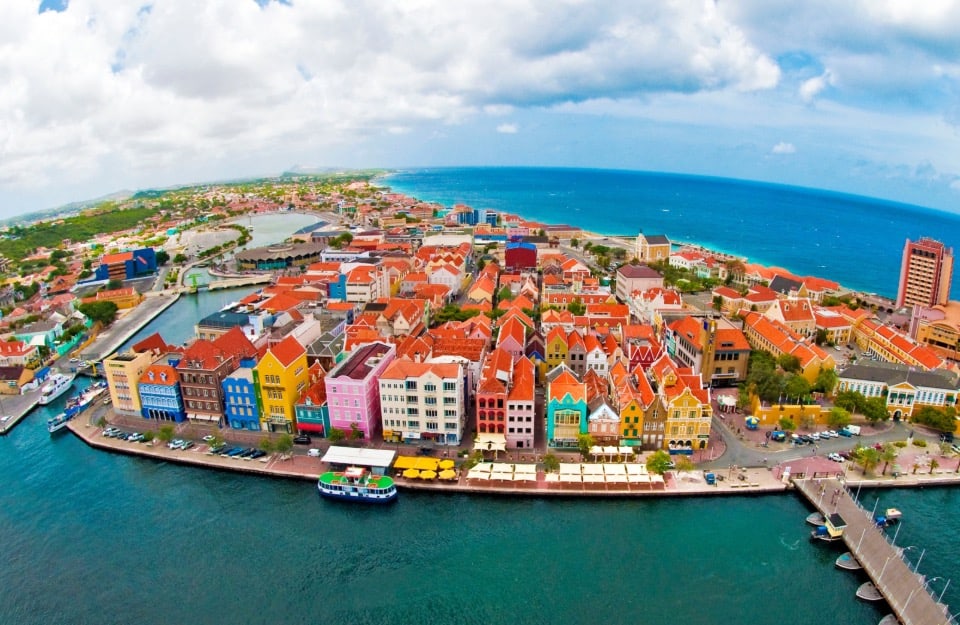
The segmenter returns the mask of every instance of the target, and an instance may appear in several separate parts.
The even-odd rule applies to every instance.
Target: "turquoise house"
[[[566,364],[560,364],[546,374],[547,387],[545,396],[546,406],[547,440],[550,447],[564,448],[577,447],[579,435],[588,433],[588,409],[585,384]]]

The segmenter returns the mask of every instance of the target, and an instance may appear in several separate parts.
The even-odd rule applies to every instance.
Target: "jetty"
[[[911,565],[903,557],[903,550],[892,545],[882,528],[878,528],[872,517],[871,512],[861,507],[849,493],[844,482],[838,479],[803,479],[793,481],[797,489],[822,515],[839,514],[847,521],[842,538],[853,557],[860,563],[876,589],[886,601],[901,625],[945,625],[952,621],[948,612],[927,589],[924,578],[911,569]]]

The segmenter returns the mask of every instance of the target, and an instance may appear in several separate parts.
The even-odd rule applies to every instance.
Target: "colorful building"
[[[397,440],[397,432],[404,441],[428,440],[439,444],[460,445],[465,423],[464,396],[464,374],[462,365],[458,363],[425,363],[395,358],[379,376],[380,407],[384,439]]]
[[[329,372],[325,378],[327,401],[331,428],[337,428],[348,434],[355,430],[366,439],[381,431],[380,395],[378,381],[379,377],[396,356],[396,349],[394,345],[381,342],[372,342],[357,347]]]
[[[308,365],[305,348],[291,335],[276,344],[270,346],[253,369],[254,383],[258,391],[258,404],[260,409],[262,429],[272,432],[294,433],[296,424],[294,405],[308,385]]]
[[[184,405],[180,390],[180,380],[175,368],[166,364],[152,364],[144,372],[139,379],[138,390],[141,408],[141,415],[146,419],[157,421],[181,422],[185,420],[185,414]]]
[[[547,373],[546,405],[547,444],[552,447],[578,447],[578,435],[587,433],[587,407],[586,387],[577,375],[566,365],[562,364]]]
[[[257,396],[252,367],[240,367],[225,377],[222,384],[223,394],[225,404],[224,413],[226,423],[230,428],[240,430],[260,431],[260,413],[257,400]]]
[[[130,352],[113,354],[102,361],[104,371],[111,397],[113,410],[126,414],[140,414],[142,409],[139,392],[139,383],[141,376],[153,362],[156,357],[155,353],[151,351],[138,353]]]
[[[143,248],[137,250],[105,255],[101,258],[100,264],[95,273],[95,280],[122,280],[131,279],[150,274],[155,272],[157,268],[156,255],[153,248]]]

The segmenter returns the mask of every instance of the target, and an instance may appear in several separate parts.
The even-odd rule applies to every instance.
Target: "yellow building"
[[[688,455],[708,447],[711,429],[712,411],[709,389],[704,388],[700,374],[692,374],[689,369],[680,369],[665,355],[653,363],[649,369],[658,385],[657,393],[665,409],[665,430],[664,441],[667,451],[672,454]]]
[[[253,369],[254,384],[260,409],[261,428],[266,431],[292,433],[296,432],[295,404],[309,384],[308,362],[305,349],[293,336],[289,336],[275,345],[271,346]]]
[[[139,380],[144,371],[153,363],[156,356],[153,352],[147,351],[140,353],[131,352],[114,354],[106,358],[102,361],[114,411],[126,414],[140,414],[141,404],[138,388]]]
[[[545,357],[547,370],[551,370],[557,366],[566,363],[568,352],[567,335],[562,327],[558,326],[550,331],[546,338],[545,351],[546,349]]]

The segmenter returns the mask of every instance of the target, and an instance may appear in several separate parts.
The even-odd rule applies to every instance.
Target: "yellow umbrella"
[[[444,470],[451,469],[455,466],[455,461],[448,459],[439,462],[439,468]]]
[[[419,475],[421,479],[433,479],[437,477],[437,472],[430,470],[421,471]]]
[[[418,470],[412,468],[406,469],[403,473],[403,477],[407,478],[412,479],[419,477],[420,473]]]
[[[452,469],[447,468],[439,473],[439,478],[445,480],[454,480],[456,477],[456,472]]]

